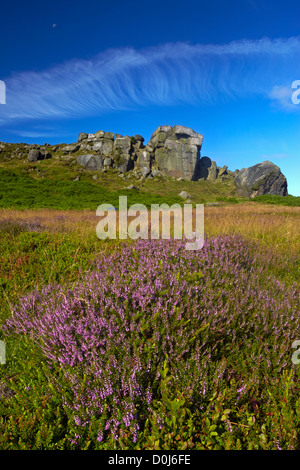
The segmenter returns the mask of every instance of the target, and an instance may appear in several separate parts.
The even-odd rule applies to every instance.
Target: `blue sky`
[[[292,103],[292,83],[300,78],[300,0],[271,1],[261,0],[195,1],[133,0],[108,2],[89,0],[82,1],[58,0],[44,1],[8,1],[1,6],[0,42],[1,46],[0,79],[6,83],[6,104],[0,104],[0,140],[7,142],[47,143],[76,142],[80,131],[94,132],[100,129],[126,135],[142,134],[148,142],[153,131],[160,125],[184,125],[204,135],[201,156],[207,155],[221,166],[225,164],[232,170],[247,167],[267,159],[278,165],[287,178],[289,194],[300,196],[300,104]]]

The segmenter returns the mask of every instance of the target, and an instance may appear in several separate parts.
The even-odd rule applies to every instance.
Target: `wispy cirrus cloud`
[[[172,43],[141,50],[131,48],[113,49],[103,52],[89,60],[75,59],[40,72],[25,71],[14,75],[5,80],[7,93],[6,104],[0,108],[0,125],[24,120],[79,117],[99,115],[112,110],[126,110],[138,107],[171,105],[186,103],[198,105],[202,103],[214,104],[220,101],[246,97],[259,96],[281,106],[286,111],[300,110],[300,106],[291,105],[291,82],[300,77],[300,36],[286,39],[276,39],[246,40],[216,45],[193,45],[186,43]]]
[[[280,109],[286,112],[300,112],[300,106],[293,103],[292,98],[291,98],[294,91],[290,86],[274,86],[269,94],[271,101],[272,106]]]

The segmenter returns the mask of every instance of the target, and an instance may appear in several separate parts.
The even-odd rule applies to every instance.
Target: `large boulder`
[[[28,155],[28,161],[30,162],[34,162],[41,159],[41,154],[39,149],[30,149]]]
[[[285,177],[281,172],[280,168],[269,161],[265,161],[248,168],[242,168],[234,179],[238,194],[243,197],[250,197],[252,198],[259,195],[263,195],[267,194],[285,196],[287,195],[287,181]]]
[[[35,162],[39,160],[42,160],[51,158],[51,154],[49,153],[47,149],[43,148],[39,149],[33,148],[34,149],[30,149],[28,153],[28,161],[31,162]]]
[[[146,150],[154,154],[154,159],[162,173],[175,178],[182,177],[188,180],[193,180],[197,179],[197,173],[200,157],[200,152],[203,140],[203,136],[188,128],[183,126],[175,125],[174,127],[168,126],[160,126],[152,135],[150,141],[146,146]]]
[[[102,157],[97,155],[81,155],[77,157],[77,163],[82,166],[87,170],[93,170],[91,171],[101,170],[103,167],[102,161]]]

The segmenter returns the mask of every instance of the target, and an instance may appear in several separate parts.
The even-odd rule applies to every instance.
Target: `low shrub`
[[[237,236],[222,236],[206,240],[202,251],[187,251],[184,240],[139,240],[133,245],[125,245],[101,260],[97,267],[72,285],[52,284],[23,297],[2,329],[7,344],[18,344],[17,349],[8,354],[8,360],[15,363],[14,370],[19,372],[6,384],[14,390],[14,396],[0,407],[3,431],[0,441],[1,448],[128,449],[294,449],[299,447],[300,402],[297,392],[298,370],[291,360],[291,343],[300,337],[299,310],[299,292],[296,283],[287,285],[270,276],[250,243]]]

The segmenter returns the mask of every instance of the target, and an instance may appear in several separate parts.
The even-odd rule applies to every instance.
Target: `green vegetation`
[[[291,195],[286,196],[270,195],[264,195],[260,196],[256,196],[253,200],[254,202],[258,202],[267,204],[271,204],[289,206],[300,206],[300,197],[296,197]]]
[[[112,169],[107,172],[86,172],[76,164],[74,157],[62,157],[59,149],[55,158],[31,164],[21,156],[13,161],[0,152],[0,339],[6,344],[6,364],[0,364],[0,450],[113,449],[153,449],[157,450],[224,449],[300,449],[300,399],[299,390],[300,366],[292,362],[292,341],[300,339],[299,308],[299,197],[260,196],[251,201],[238,197],[232,180],[190,182],[159,178],[142,181],[128,175],[121,179]],[[183,189],[192,195],[193,203],[220,202],[220,207],[205,208],[205,230],[209,243],[204,255],[180,249],[180,241],[170,245],[168,241],[152,245],[97,239],[95,209],[102,203],[110,203],[117,207],[119,195],[127,195],[129,204],[184,203],[178,195]],[[105,351],[97,346],[99,312],[103,312],[110,333],[105,335]],[[87,350],[97,361],[63,362]],[[5,331],[5,323],[14,317],[16,322],[12,332]],[[97,373],[98,361],[102,362],[105,380]],[[139,186],[139,191],[125,189],[130,183]],[[99,390],[107,395],[99,399]]]
[[[20,209],[33,208],[49,208],[65,210],[68,209],[79,209],[96,210],[98,205],[106,203],[118,207],[119,201],[119,196],[127,196],[128,206],[137,203],[144,204],[147,208],[154,204],[159,204],[166,203],[170,205],[177,203],[182,204],[183,200],[178,196],[170,196],[166,198],[157,194],[153,194],[148,192],[124,189],[118,189],[113,191],[111,186],[109,189],[103,185],[91,182],[84,179],[81,181],[72,181],[68,179],[38,179],[16,171],[0,169],[0,207],[5,208],[16,208]]]
[[[127,195],[129,205],[136,203],[144,204],[147,208],[152,204],[160,204],[165,203],[171,205],[175,203],[183,204],[184,200],[178,194],[185,189],[192,197],[193,203],[220,202],[224,204],[229,204],[246,201],[238,196],[232,178],[214,182],[204,181],[178,181],[165,177],[141,180],[130,172],[120,177],[117,170],[110,168],[106,172],[98,171],[87,171],[77,164],[76,157],[77,153],[70,155],[63,155],[62,149],[58,145],[52,158],[35,162],[28,162],[26,153],[21,144],[12,144],[0,153],[0,208],[11,208],[26,209],[33,208],[50,208],[63,210],[76,209],[95,210],[101,203],[113,204],[117,208],[120,195]],[[126,190],[129,185],[135,185],[139,190]]]

